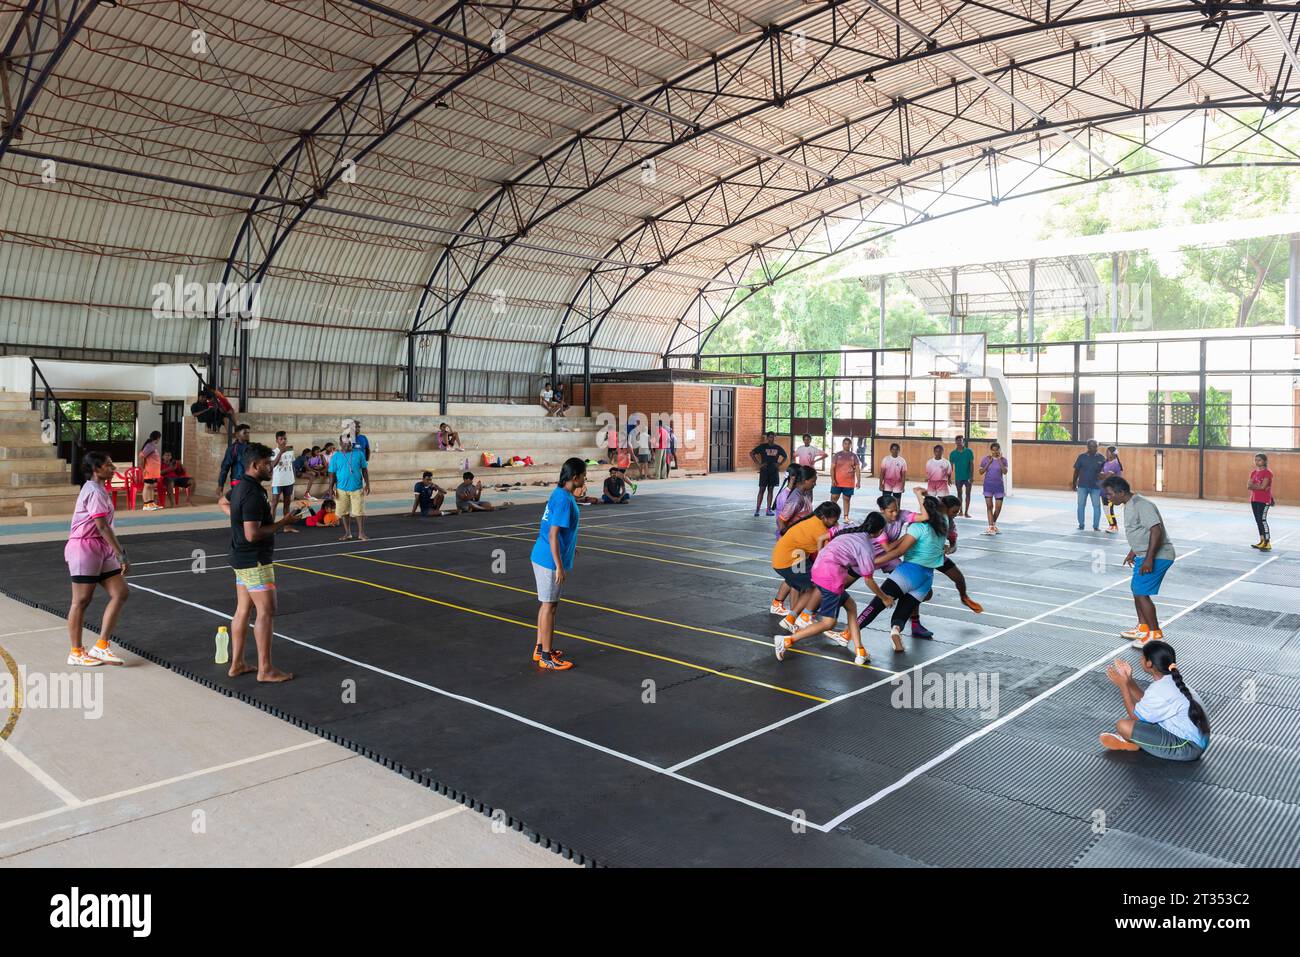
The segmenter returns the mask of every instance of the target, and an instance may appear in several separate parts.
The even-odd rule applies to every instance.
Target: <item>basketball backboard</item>
[[[915,377],[930,375],[948,378],[983,378],[986,374],[986,336],[982,332],[946,335],[919,335],[913,337],[910,358],[910,376]]]

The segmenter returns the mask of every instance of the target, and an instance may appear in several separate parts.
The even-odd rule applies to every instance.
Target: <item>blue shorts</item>
[[[828,590],[818,585],[821,596],[821,600],[818,608],[817,615],[824,618],[837,619],[848,595],[847,587],[843,592],[837,593]]]
[[[911,562],[903,562],[889,574],[889,579],[895,582],[902,592],[913,595],[918,601],[924,600],[926,595],[932,590],[934,570]]]
[[[808,591],[815,586],[807,570],[800,572],[791,567],[774,569],[779,576],[793,589],[798,592]]]
[[[830,486],[830,495],[842,495],[846,498],[851,498],[856,490],[852,487],[843,487],[835,485]]]
[[[1164,577],[1175,561],[1170,559],[1154,559],[1153,568],[1149,574],[1142,574],[1140,570],[1143,559],[1137,556],[1134,561],[1131,583],[1132,594],[1139,596],[1150,596],[1157,595]]]

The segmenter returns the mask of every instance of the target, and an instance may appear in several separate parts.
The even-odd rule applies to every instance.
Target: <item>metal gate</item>
[[[730,388],[711,388],[710,399],[709,472],[729,472],[734,470],[733,454],[734,444],[734,412],[735,390]]]

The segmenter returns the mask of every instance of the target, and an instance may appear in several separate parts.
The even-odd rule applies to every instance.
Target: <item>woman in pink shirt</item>
[[[898,443],[891,443],[889,448],[890,454],[881,461],[881,484],[880,489],[882,494],[888,493],[900,498],[904,490],[907,476],[907,462],[900,454],[901,449]]]
[[[925,466],[927,482],[927,492],[931,495],[938,497],[948,495],[952,469],[951,463],[944,457],[942,444],[933,446],[934,458],[928,461]]]
[[[110,638],[129,593],[124,577],[129,567],[125,550],[115,535],[114,526],[115,510],[111,495],[103,485],[114,475],[115,470],[112,460],[103,452],[91,451],[84,458],[82,467],[85,480],[76,503],[65,553],[71,579],[72,599],[67,618],[71,649],[66,663],[75,666],[121,665],[123,661],[110,650]],[[85,613],[93,598],[96,587],[102,585],[110,597],[101,622],[99,642],[88,651],[82,645],[82,633]]]
[[[1254,461],[1255,467],[1249,478],[1250,502],[1260,536],[1260,542],[1251,546],[1261,551],[1271,551],[1270,531],[1267,520],[1268,509],[1274,504],[1272,484],[1274,475],[1268,468],[1268,460],[1265,454],[1257,454]]]

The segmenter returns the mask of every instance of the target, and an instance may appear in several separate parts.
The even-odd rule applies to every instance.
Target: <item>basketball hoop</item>
[[[951,371],[945,370],[931,370],[926,374],[937,379],[950,379],[953,374]]]

